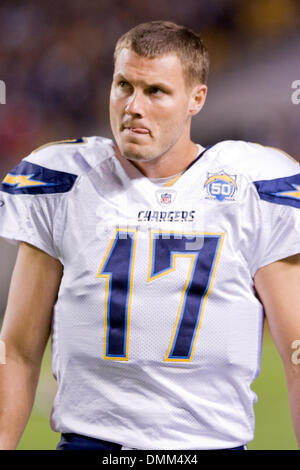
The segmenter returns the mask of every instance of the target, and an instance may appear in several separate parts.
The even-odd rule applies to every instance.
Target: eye
[[[125,89],[123,88],[129,87],[129,83],[128,82],[124,80],[120,80],[118,83],[118,85],[119,87]]]
[[[162,93],[162,91],[159,87],[153,86],[149,88],[149,92],[150,94],[154,94],[154,95]]]

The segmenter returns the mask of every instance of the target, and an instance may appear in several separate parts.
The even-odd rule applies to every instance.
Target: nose
[[[125,108],[125,112],[129,114],[141,117],[144,115],[144,98],[142,92],[135,90],[128,98]]]

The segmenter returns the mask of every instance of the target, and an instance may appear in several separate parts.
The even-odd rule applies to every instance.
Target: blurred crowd
[[[184,24],[201,33],[210,52],[212,73],[219,74],[241,55],[273,45],[299,28],[300,18],[298,0],[212,0],[208,1],[194,0],[147,1],[143,0],[57,0],[47,1],[29,0],[25,2],[12,0],[0,0],[0,79],[6,82],[7,105],[0,105],[0,176],[34,148],[46,142],[85,135],[110,135],[108,112],[108,100],[113,63],[112,56],[115,43],[119,36],[138,23],[151,20],[164,19]]]

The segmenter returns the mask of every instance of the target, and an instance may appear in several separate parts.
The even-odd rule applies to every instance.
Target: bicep
[[[8,300],[1,333],[1,338],[6,344],[7,355],[36,363],[40,363],[50,333],[51,327],[53,309],[57,296],[62,274],[62,266],[59,261],[40,250],[26,243],[21,243],[19,247],[17,258],[12,277],[9,291]]]
[[[293,365],[291,359],[293,351],[292,343],[296,340],[300,340],[300,254],[269,264],[259,269],[254,278],[254,286],[263,305],[272,337],[286,367]]]

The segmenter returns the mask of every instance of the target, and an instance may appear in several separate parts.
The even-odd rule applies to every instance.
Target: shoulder
[[[215,145],[212,149],[217,154],[215,159],[225,172],[238,175],[245,178],[248,182],[254,186],[260,199],[273,203],[287,206],[291,206],[295,208],[300,208],[300,174],[299,170],[300,166],[296,160],[283,151],[275,148],[266,147],[259,144],[241,141],[224,141]]]
[[[109,139],[93,136],[48,143],[33,151],[26,157],[14,168],[7,174],[2,183],[1,189],[6,192],[17,194],[31,194],[62,193],[70,190],[79,176],[87,172],[106,159],[110,158],[114,153],[113,142]]]
[[[112,140],[96,136],[94,136],[48,143],[31,152],[23,161],[34,163],[53,170],[63,171],[79,175],[88,171],[99,163],[105,159],[110,157],[113,152]]]
[[[255,181],[265,179],[270,180],[287,176],[291,176],[299,173],[299,162],[282,150],[275,148],[265,146],[255,143],[243,141],[238,141],[229,140],[220,142],[212,147],[212,150],[217,153],[218,162],[227,165],[240,174],[242,174],[251,181]]]

